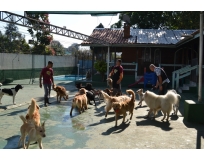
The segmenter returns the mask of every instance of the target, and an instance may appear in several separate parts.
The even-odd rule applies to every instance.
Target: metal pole
[[[201,11],[200,14],[200,37],[199,42],[200,40],[199,45],[199,79],[198,84],[199,82],[198,89],[198,99],[199,103],[201,100],[202,82],[202,58],[203,54],[202,56],[203,38],[203,11]]]
[[[109,76],[109,63],[110,59],[109,61],[110,57],[110,47],[108,45],[108,49],[107,62],[107,79]]]

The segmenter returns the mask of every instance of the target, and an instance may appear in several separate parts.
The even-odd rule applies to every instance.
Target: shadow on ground
[[[153,126],[158,127],[165,131],[169,131],[173,129],[174,128],[170,127],[170,123],[169,122],[165,122],[154,120],[155,119],[152,120],[148,118],[149,119],[147,119],[137,122],[136,123],[137,126]]]

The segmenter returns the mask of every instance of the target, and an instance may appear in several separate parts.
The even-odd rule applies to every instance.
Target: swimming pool
[[[76,75],[62,75],[58,76],[54,76],[54,80],[65,81],[72,81],[85,79],[85,76],[79,75],[79,77]]]

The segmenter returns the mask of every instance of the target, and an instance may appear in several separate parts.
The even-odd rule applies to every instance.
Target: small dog
[[[143,99],[144,101],[144,96],[143,89],[140,89],[136,91],[137,95],[138,93],[139,101],[138,105],[141,106],[142,104]]]
[[[160,121],[164,121],[164,120],[167,115],[167,119],[166,120],[168,121],[170,113],[172,109],[172,106],[176,104],[178,100],[177,96],[176,94],[172,92],[168,92],[164,95],[156,95],[155,93],[148,91],[146,91],[144,96],[144,100],[150,109],[150,111],[148,113],[147,117],[149,117],[149,116],[153,111],[154,115],[154,119],[155,117],[155,116],[158,110],[162,110],[162,111],[164,115],[163,119]]]
[[[102,90],[110,96],[121,96],[123,94],[120,92],[116,92],[116,94],[114,94],[113,88],[111,89],[105,88],[107,89]]]
[[[108,85],[111,90],[113,87],[113,80],[110,78],[105,79],[107,80],[107,87]]]
[[[13,104],[15,104],[15,97],[17,93],[19,90],[19,89],[23,89],[23,86],[19,84],[14,87],[16,88],[12,88],[8,89],[9,88],[0,89],[0,103],[1,105],[1,100],[4,94],[5,95],[12,96],[13,98]]]
[[[26,116],[26,120],[30,120],[34,122],[33,123],[37,126],[40,126],[40,115],[39,111],[40,107],[37,105],[36,100],[32,98],[31,101],[31,105],[29,105],[28,110],[28,112]]]
[[[24,116],[21,115],[20,117],[23,122],[23,124],[20,128],[21,136],[19,140],[18,146],[20,146],[20,142],[21,144],[22,142],[24,150],[25,149],[29,149],[28,148],[30,144],[30,142],[35,141],[37,141],[39,145],[39,148],[42,149],[43,149],[42,142],[42,138],[45,137],[46,137],[45,130],[45,122],[40,125],[41,126],[37,126],[31,121],[27,121]],[[26,147],[25,144],[26,137],[28,134],[28,142]]]
[[[81,114],[81,110],[82,111],[84,112],[87,108],[87,101],[86,90],[83,88],[82,87],[79,91],[79,93],[75,95],[74,99],[73,100],[72,107],[70,111],[70,116],[72,116],[72,111],[77,105],[79,113]]]
[[[168,93],[170,91],[176,94],[178,99],[177,103],[174,105],[173,104],[173,109],[174,113],[172,114],[177,115],[177,113],[179,109],[179,105],[181,97],[179,94],[177,94],[176,90],[172,89],[173,90],[168,90]]]
[[[57,102],[60,102],[62,97],[65,99],[63,100],[68,100],[68,93],[67,95],[65,87],[61,86],[58,86],[54,85],[53,90],[56,91],[57,95]]]
[[[115,114],[115,127],[117,127],[117,122],[119,115],[123,114],[123,119],[122,123],[124,123],[126,115],[126,113],[128,110],[131,115],[130,118],[131,121],[133,115],[133,111],[135,106],[135,94],[133,90],[130,89],[125,91],[130,95],[132,95],[131,98],[131,99],[119,102],[113,102],[112,105],[113,110],[114,108]]]
[[[115,102],[119,102],[127,100],[130,100],[131,98],[129,96],[125,95],[120,96],[116,97],[109,96],[108,94],[102,91],[100,92],[102,93],[105,103],[106,103],[105,110],[106,114],[105,112],[105,117],[107,117],[107,113],[111,110],[112,106],[112,103]]]

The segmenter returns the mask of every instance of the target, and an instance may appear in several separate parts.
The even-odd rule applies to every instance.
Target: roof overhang
[[[168,48],[176,48],[176,45],[172,44],[172,45],[155,44],[111,44],[107,46],[112,47],[153,47]],[[100,45],[96,44],[81,44],[81,46],[85,46],[98,47],[106,47],[104,46],[103,46],[99,44]]]
[[[77,14],[75,15],[90,14],[92,16],[113,16],[119,14],[117,13],[121,13],[125,11],[25,11],[27,15],[28,14]]]

